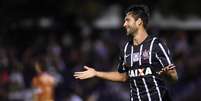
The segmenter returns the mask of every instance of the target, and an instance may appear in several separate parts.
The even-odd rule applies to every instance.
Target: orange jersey
[[[55,79],[53,78],[54,77],[46,73],[41,73],[43,74],[37,75],[37,76],[33,78],[32,83],[33,87],[36,88],[36,92],[34,94],[34,101],[54,101],[54,96],[53,98]]]

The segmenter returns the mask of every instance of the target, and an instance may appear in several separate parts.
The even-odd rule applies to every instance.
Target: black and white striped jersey
[[[164,100],[165,93],[167,93],[167,88],[165,85],[164,81],[157,72],[158,72],[163,68],[169,65],[174,65],[172,61],[172,59],[169,50],[164,42],[157,37],[148,36],[140,45],[135,46],[132,41],[127,42],[125,46],[122,51],[121,59],[120,63],[118,67],[118,71],[121,73],[125,72],[128,74],[130,87],[130,92],[131,96],[130,100],[133,101],[166,101],[168,100]]]

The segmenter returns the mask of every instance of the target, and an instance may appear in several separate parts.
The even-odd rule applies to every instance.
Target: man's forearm
[[[94,76],[104,79],[114,81],[118,81],[125,82],[127,80],[127,76],[126,73],[112,72],[106,72],[96,71],[96,75]]]

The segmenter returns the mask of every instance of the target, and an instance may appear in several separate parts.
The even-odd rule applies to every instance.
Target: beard
[[[134,37],[137,31],[137,29],[135,28],[127,28],[126,31],[127,31],[126,35],[129,36],[130,36]]]

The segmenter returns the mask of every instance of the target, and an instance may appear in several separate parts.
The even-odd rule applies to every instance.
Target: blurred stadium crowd
[[[131,4],[144,2],[149,5],[153,13],[158,13],[166,17],[173,16],[175,22],[179,19],[185,22],[188,19],[201,18],[201,11],[199,11],[199,2],[196,6],[196,0],[192,0],[192,2],[184,2],[180,0],[175,1],[171,0],[166,1],[164,0],[159,1],[155,0],[138,0],[134,1],[130,0],[126,1],[122,0],[112,0],[108,1],[94,0],[69,0],[65,1],[47,0],[42,1],[38,0],[3,0],[1,4],[0,16],[1,25],[0,23],[0,101],[32,101],[34,91],[31,82],[36,73],[34,69],[34,62],[37,60],[45,60],[45,64],[48,69],[48,72],[56,78],[56,83],[54,95],[55,101],[128,101],[129,97],[128,84],[116,83],[96,78],[82,81],[76,80],[73,77],[73,72],[82,70],[84,65],[91,66],[99,70],[110,71],[116,69],[120,48],[127,41],[126,33],[122,27],[122,23],[124,18],[123,10]],[[156,34],[166,41],[173,55],[173,59],[177,67],[177,71],[179,76],[179,81],[176,83],[171,83],[169,86],[172,93],[173,101],[201,101],[200,93],[201,77],[201,31],[199,26],[196,28],[186,27],[182,27],[182,24],[173,26],[162,26],[153,22],[150,25],[149,30],[150,34]],[[189,3],[198,8],[194,9]],[[171,10],[170,7],[176,8]]]

